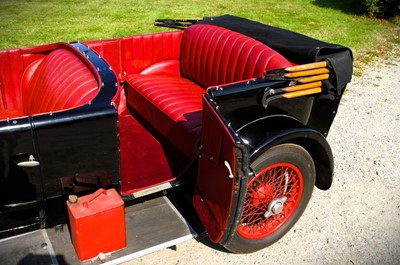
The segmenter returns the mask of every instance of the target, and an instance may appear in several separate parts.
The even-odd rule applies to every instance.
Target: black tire
[[[243,202],[243,211],[240,218],[238,226],[233,236],[223,247],[235,253],[249,253],[257,251],[266,247],[276,242],[284,236],[293,226],[301,216],[307,206],[312,194],[315,182],[315,168],[312,157],[309,154],[303,147],[293,144],[283,144],[271,148],[251,163],[251,167],[254,171],[254,176],[251,177],[247,185],[246,197]]]

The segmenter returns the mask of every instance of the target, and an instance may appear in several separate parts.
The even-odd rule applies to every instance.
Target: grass
[[[152,25],[156,18],[173,18],[215,16],[227,13],[244,17],[267,24],[296,31],[318,39],[347,46],[353,50],[355,57],[368,62],[369,58],[379,55],[390,43],[399,43],[399,34],[396,25],[386,21],[371,19],[361,15],[358,0],[349,1],[345,0],[254,0],[238,1],[216,0],[152,0],[133,1],[129,0],[93,0],[89,1],[79,0],[0,0],[0,49],[30,46],[60,41],[101,39],[161,31],[166,30]]]

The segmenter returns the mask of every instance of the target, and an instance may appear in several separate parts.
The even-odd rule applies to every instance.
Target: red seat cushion
[[[199,138],[201,131],[202,109],[201,95],[205,94],[205,90],[191,81],[180,77],[164,75],[149,75],[135,74],[128,76],[126,80],[127,92],[127,104],[137,112],[188,157],[194,157],[197,151],[196,144]]]
[[[48,112],[67,109],[84,105],[94,98],[99,90],[99,85],[94,75],[82,61],[82,60],[71,52],[65,49],[58,49],[53,51],[41,61],[29,80],[25,80],[22,84],[23,111],[27,114],[31,115]]]

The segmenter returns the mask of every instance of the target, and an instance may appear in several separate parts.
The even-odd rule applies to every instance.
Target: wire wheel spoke
[[[277,163],[266,168],[260,172],[248,183],[245,201],[243,211],[238,229],[239,234],[250,239],[259,239],[270,235],[280,228],[290,217],[295,211],[300,201],[303,189],[303,178],[301,172],[295,165],[288,163]],[[268,215],[265,214],[270,211]]]

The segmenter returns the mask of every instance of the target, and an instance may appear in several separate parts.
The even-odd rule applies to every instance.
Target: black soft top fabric
[[[348,50],[352,54],[349,48],[340,45],[327,43],[298,33],[283,29],[270,26],[243,18],[230,15],[222,15],[224,16],[206,18],[202,21],[197,23],[203,23],[216,25],[247,35],[264,43],[286,57],[299,64],[314,62],[317,56],[325,55]]]

